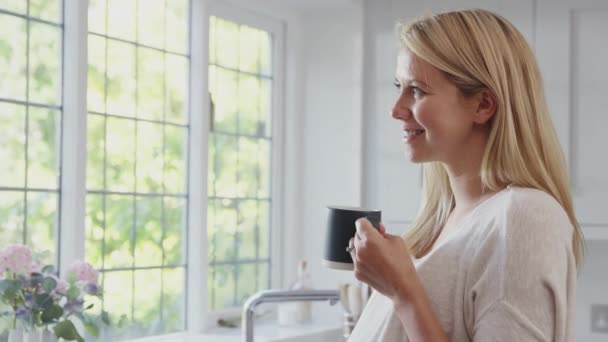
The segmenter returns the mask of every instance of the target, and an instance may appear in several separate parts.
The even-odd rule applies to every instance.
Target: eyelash
[[[410,86],[411,91],[413,96],[423,96],[427,94],[420,88],[415,86]],[[399,81],[395,80],[394,85],[397,89],[401,89],[401,84]],[[415,93],[418,92],[418,95]]]

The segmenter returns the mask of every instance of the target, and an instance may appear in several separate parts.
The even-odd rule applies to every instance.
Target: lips
[[[426,131],[422,129],[405,129],[403,132],[403,137],[407,139],[408,138],[414,137],[422,134]]]

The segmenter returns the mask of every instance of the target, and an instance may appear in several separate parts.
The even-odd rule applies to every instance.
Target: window
[[[61,143],[61,127],[62,113],[61,94],[62,36],[62,2],[58,0],[36,1],[0,1],[0,125],[3,131],[0,135],[0,215],[0,241],[4,243],[23,243],[37,246],[48,253],[40,256],[43,262],[58,263],[58,218],[60,197],[59,170]]]
[[[272,36],[269,32],[213,16],[210,19],[209,83],[212,106],[210,121],[208,180],[209,199],[207,232],[209,244],[208,301],[212,310],[228,308],[240,305],[251,295],[259,290],[268,288],[270,283],[270,238],[272,202],[270,181],[272,137],[271,101],[273,77],[271,67]]]
[[[108,340],[182,331],[185,327],[187,220],[188,141],[189,127],[187,107],[189,58],[188,39],[188,0],[139,0],[91,0],[89,7],[89,24],[88,47],[89,53],[87,99],[88,107],[86,229],[86,256],[102,273],[101,283],[104,290],[103,308],[116,320],[125,317],[130,331],[103,336]]]

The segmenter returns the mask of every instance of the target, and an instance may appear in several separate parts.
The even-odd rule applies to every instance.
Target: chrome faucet
[[[248,298],[243,307],[242,320],[242,325],[244,334],[245,342],[253,342],[254,337],[253,326],[253,318],[255,309],[259,304],[266,303],[306,301],[329,301],[331,306],[335,304],[340,300],[340,295],[338,290],[296,290],[292,291],[278,290],[264,290],[255,294]]]

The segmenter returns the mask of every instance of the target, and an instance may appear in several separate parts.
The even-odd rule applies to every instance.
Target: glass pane
[[[89,110],[101,113],[106,113],[105,99],[106,75],[106,39],[104,38],[93,35],[88,35],[88,77],[87,100],[87,106]]]
[[[243,305],[246,300],[257,291],[257,286],[256,277],[257,277],[255,264],[242,264],[238,266],[237,300],[237,305]]]
[[[137,114],[139,118],[144,118],[158,121],[163,120],[164,92],[165,87],[164,70],[164,58],[163,53],[152,49],[142,48],[138,48],[138,75],[137,94],[138,98],[137,107]]]
[[[269,201],[258,201],[258,216],[259,242],[258,251],[260,259],[268,258],[270,254],[269,243],[271,237],[270,234],[270,213],[271,209]]]
[[[107,47],[108,61],[113,61],[107,65],[107,107],[108,113],[113,114],[127,116],[134,116],[135,110],[135,101],[136,97],[135,90],[136,83],[135,78],[135,46],[130,44],[125,43],[112,40],[107,40]]]
[[[87,120],[87,164],[86,177],[87,189],[92,190],[99,190],[104,189],[104,170],[105,148],[105,116],[93,114],[89,114]]]
[[[163,169],[163,124],[144,122],[141,121],[137,123],[138,127],[137,134],[137,175],[136,179],[137,185],[137,192],[150,193],[162,193]]]
[[[108,0],[107,6],[108,14],[108,27],[107,25],[108,36],[122,39],[130,41],[135,41],[136,25],[134,24],[136,19],[136,0]]]
[[[97,269],[102,269],[103,265],[102,262],[103,258],[104,222],[103,199],[103,195],[91,194],[87,194],[86,198],[85,237],[85,250],[86,260],[92,264]]]
[[[26,156],[25,145],[25,125],[26,120],[25,107],[4,102],[0,102],[0,125],[3,131],[0,135],[0,160],[9,162],[0,163],[0,186],[9,187],[25,187],[25,160]]]
[[[265,31],[258,31],[260,36],[259,39],[260,66],[260,74],[271,76],[272,74],[272,38],[271,34]]]
[[[222,200],[216,201],[215,224],[213,228],[213,235],[212,242],[214,245],[215,254],[213,260],[220,261],[226,261],[235,260],[236,256],[235,241],[235,237],[237,225],[237,220],[236,201],[224,199]]]
[[[184,57],[168,54],[166,54],[166,73],[165,73],[167,85],[166,94],[166,106],[165,110],[166,114],[166,120],[172,122],[183,124],[187,124],[188,120],[187,114],[188,88],[188,59]]]
[[[58,189],[59,151],[58,147],[60,143],[61,136],[60,131],[61,124],[60,120],[61,116],[60,112],[53,110],[33,107],[29,107],[29,130],[28,155],[28,187],[50,189]]]
[[[208,202],[207,213],[207,224],[206,228],[207,238],[207,254],[209,262],[215,262],[214,256],[216,255],[215,242],[214,244],[213,238],[216,230],[215,227],[215,210],[216,204],[215,206],[216,201],[210,198]],[[210,270],[208,274],[211,274]]]
[[[260,35],[258,30],[249,26],[241,25],[239,35],[239,70],[250,72],[256,74],[260,72],[259,53],[259,41]]]
[[[238,232],[239,236],[237,250],[239,259],[253,259],[257,258],[256,248],[258,244],[257,227],[258,220],[257,205],[257,201],[253,200],[239,201],[239,211]]]
[[[135,271],[134,314],[134,319],[140,332],[139,336],[143,336],[152,334],[156,334],[162,331],[162,323],[160,319],[162,284],[162,269],[152,269],[150,270],[139,270]]]
[[[183,268],[177,268],[173,269],[163,269],[163,297],[162,314],[164,326],[164,333],[169,333],[184,330],[185,326],[185,272]]]
[[[256,197],[260,193],[259,188],[259,177],[260,177],[258,164],[259,154],[258,139],[247,138],[245,137],[239,137],[238,168],[238,197]]]
[[[133,209],[134,207],[134,199],[132,195],[108,195],[106,198],[106,216],[105,239],[105,257],[104,265],[105,269],[110,269],[116,267],[133,267],[133,262],[132,249],[134,217]]]
[[[188,0],[172,0],[170,1],[166,1],[166,36],[171,38],[166,40],[166,49],[173,52],[186,54],[189,52],[188,33],[189,22],[188,13]]]
[[[219,265],[213,268],[215,270],[213,287],[215,292],[213,309],[219,309],[235,306],[234,290],[235,292],[234,265]]]
[[[162,266],[163,254],[161,242],[163,238],[162,219],[162,197],[155,197],[137,197],[137,215],[135,245],[134,258],[136,267],[155,266]]]
[[[227,68],[236,69],[240,66],[238,64],[239,56],[238,52],[239,42],[238,35],[239,31],[239,27],[236,23],[219,18],[217,18],[215,22],[216,46],[216,56],[218,64]]]
[[[30,24],[30,49],[29,53],[30,61],[29,75],[30,79],[29,86],[29,99],[33,102],[48,104],[60,104],[61,86],[60,64],[61,58],[61,29],[49,25],[37,23],[32,21]]]
[[[135,121],[128,119],[123,119],[107,117],[106,152],[107,154],[106,167],[107,189],[114,191],[121,191],[134,192],[135,167],[134,163],[135,155]]]
[[[271,146],[270,141],[259,139],[258,142],[258,149],[257,156],[259,171],[258,170],[259,178],[259,184],[257,197],[261,198],[269,198],[271,189]]]
[[[59,23],[61,20],[61,1],[57,0],[29,0],[30,8],[30,15],[34,17],[38,17],[45,20]]]
[[[271,288],[270,287],[270,285],[268,275],[269,264],[267,263],[259,263],[257,267],[257,278],[258,282],[257,291],[267,289]]]
[[[272,89],[272,85],[271,81],[265,80],[261,80],[260,84],[259,101],[259,111],[260,115],[259,119],[257,135],[262,135],[268,137],[272,137],[272,94],[271,96]]]
[[[215,154],[214,152],[215,164],[215,168],[214,172],[216,179],[214,186],[216,196],[225,197],[236,197],[237,193],[237,137],[218,134],[214,134],[212,140],[214,144]]]
[[[186,179],[187,175],[186,164],[187,134],[187,129],[184,128],[166,125],[164,128],[165,132],[164,187],[166,193],[178,194],[185,193]]]
[[[215,164],[216,158],[215,139],[214,138],[215,134],[211,133],[211,134],[208,140],[208,148],[207,161],[208,165],[207,180],[207,191],[209,196],[215,196],[215,187],[216,177],[215,172],[216,168]]]
[[[27,3],[27,2],[23,0],[2,0],[0,3],[0,8],[10,11],[22,14],[26,14],[27,8],[26,9]],[[6,32],[4,31],[0,31],[1,32]]]
[[[216,309],[215,300],[215,290],[214,286],[215,280],[215,269],[212,265],[208,267],[207,288],[207,297],[208,305],[212,311],[215,307]]]
[[[56,193],[40,192],[35,192],[29,191],[27,197],[27,244],[34,247],[34,251],[40,254],[41,258],[40,262],[44,265],[49,264],[56,264],[57,260],[56,246],[57,236],[57,224],[58,196]]]
[[[146,0],[144,4],[141,0],[139,3],[137,23],[138,23],[138,42],[144,45],[156,47],[162,49],[164,48],[165,34],[164,30],[165,26],[165,0]],[[173,40],[173,34],[168,36]],[[176,0],[166,1],[169,3]]]
[[[239,124],[239,132],[249,135],[258,135],[258,122],[260,119],[260,80],[256,77],[240,73],[238,83],[238,102]]]
[[[104,34],[106,33],[106,0],[89,0],[88,13],[88,31],[97,33]]]
[[[171,265],[184,264],[186,261],[186,254],[185,256],[187,238],[186,233],[186,222],[187,218],[186,213],[186,200],[181,198],[165,197],[164,201],[165,219],[165,235],[163,243],[163,247],[165,254],[165,258],[164,265]]]
[[[104,279],[103,289],[104,297],[104,310],[109,313],[112,322],[118,322],[121,316],[126,316],[128,320],[132,319],[131,314],[133,295],[133,271],[117,271],[115,272],[104,272]]]
[[[0,217],[2,217],[2,229],[0,229],[0,241],[7,244],[10,243],[23,243],[24,215],[24,192],[0,191]]]
[[[217,23],[217,19],[215,16],[211,16],[209,20],[209,63],[212,64],[217,64],[216,52],[217,48],[217,35],[216,31]]]
[[[26,20],[16,17],[8,15],[0,14],[0,70],[2,70],[2,77],[0,77],[0,98],[6,98],[26,101],[26,46],[27,42],[26,25]]]
[[[237,132],[237,73],[221,68],[211,66],[209,70],[209,84],[214,105],[213,122],[213,130],[228,132]]]

